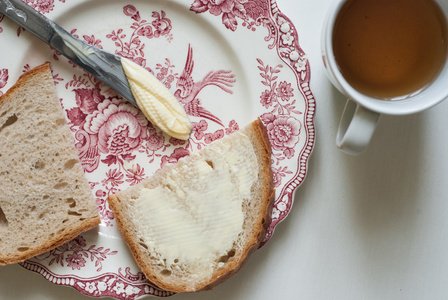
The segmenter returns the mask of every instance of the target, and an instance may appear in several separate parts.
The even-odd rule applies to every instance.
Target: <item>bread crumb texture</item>
[[[81,232],[92,228],[100,222],[94,198],[89,185],[84,175],[73,140],[72,133],[68,127],[57,95],[48,63],[27,72],[21,76],[15,86],[0,98],[0,258],[0,264],[16,263],[51,249],[75,237]]]

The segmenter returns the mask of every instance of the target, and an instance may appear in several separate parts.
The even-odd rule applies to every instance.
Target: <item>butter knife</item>
[[[74,63],[90,73],[97,78],[110,87],[127,100],[138,107],[131,90],[128,81],[121,64],[121,57],[93,46],[75,37],[59,26],[26,4],[20,0],[0,0],[0,12],[13,21],[38,37]]]

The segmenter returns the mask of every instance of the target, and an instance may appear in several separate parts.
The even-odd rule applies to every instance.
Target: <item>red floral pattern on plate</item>
[[[53,263],[60,264],[63,268],[65,263],[73,270],[77,269],[79,270],[84,267],[86,263],[86,259],[90,259],[95,265],[97,273],[102,270],[102,262],[106,259],[108,255],[115,255],[118,251],[112,251],[108,248],[104,250],[104,247],[97,247],[94,245],[87,247],[86,240],[81,236],[79,236],[74,239],[57,248],[36,257],[39,260],[44,260],[51,257],[48,263],[50,267]]]
[[[0,14],[0,23],[3,21],[4,17],[4,15]],[[3,29],[1,26],[0,28],[0,33],[4,32],[3,31]]]
[[[240,80],[232,69],[206,70],[196,67],[204,58],[199,55],[201,49],[194,43],[188,44],[182,62],[167,56],[157,61],[149,60],[152,42],[163,39],[168,45],[179,38],[172,33],[176,23],[169,10],[144,10],[133,4],[124,3],[120,13],[128,19],[128,27],[112,28],[106,33],[89,32],[74,28],[71,33],[90,44],[101,48],[112,45],[116,54],[131,59],[151,72],[174,93],[192,119],[193,131],[189,141],[182,141],[165,135],[145,119],[141,112],[118,96],[109,88],[74,65],[71,76],[58,71],[53,76],[54,80],[75,103],[61,99],[85,171],[97,201],[103,228],[115,228],[114,217],[106,201],[107,195],[136,184],[165,165],[177,162],[181,158],[240,128],[237,119],[230,119],[210,103],[209,90],[216,94],[233,96]],[[298,36],[290,20],[278,10],[275,1],[261,0],[196,0],[187,8],[198,18],[207,15],[218,21],[231,39],[232,35],[243,30],[248,34],[260,33],[263,27],[267,32],[263,39],[267,53],[256,57],[252,56],[252,62],[246,63],[259,78],[253,88],[258,101],[257,113],[266,126],[273,150],[272,170],[274,175],[274,184],[277,189],[271,224],[265,242],[269,240],[276,225],[288,215],[293,201],[293,191],[305,178],[308,160],[314,144],[314,128],[313,119],[315,108],[314,98],[309,87],[310,67],[305,55],[298,43]],[[112,271],[115,261],[124,251],[106,246],[99,240],[88,238],[89,234],[83,234],[74,240],[22,264],[26,268],[39,273],[52,282],[71,286],[87,295],[97,297],[110,296],[120,299],[132,299],[144,295],[168,296],[172,294],[160,290],[145,279],[141,272],[132,273],[130,267],[119,265]],[[56,3],[64,4],[64,0],[52,1],[27,1],[44,14],[56,9]],[[7,86],[10,73],[7,69],[0,69],[0,90]],[[51,49],[54,61],[64,61],[59,53]],[[27,62],[22,71],[31,69]]]
[[[264,22],[268,22],[269,6],[267,1],[259,0],[195,0],[191,6],[191,10],[197,13],[202,13],[207,11],[214,16],[222,16],[222,23],[229,29],[233,31],[237,30],[238,23],[237,18],[240,18],[244,21],[242,26],[246,26],[250,29],[255,30],[254,25],[259,25]]]
[[[0,97],[3,93],[1,89],[6,86],[7,83],[9,78],[9,74],[8,69],[0,69]]]

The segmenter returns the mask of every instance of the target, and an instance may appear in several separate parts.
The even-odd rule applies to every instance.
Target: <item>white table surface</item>
[[[448,100],[420,114],[400,117],[383,116],[368,151],[357,157],[345,155],[335,147],[335,132],[346,100],[326,80],[320,56],[320,32],[327,8],[332,0],[278,0],[278,7],[294,22],[300,38],[299,42],[309,58],[311,66],[311,87],[317,102],[315,121],[317,138],[306,179],[295,195],[295,203],[288,218],[278,226],[273,237],[267,245],[255,253],[243,269],[235,276],[212,291],[193,294],[177,295],[170,298],[180,300],[197,299],[444,299],[448,298]],[[39,275],[16,265],[0,267],[0,299],[89,299],[73,289],[52,284]]]

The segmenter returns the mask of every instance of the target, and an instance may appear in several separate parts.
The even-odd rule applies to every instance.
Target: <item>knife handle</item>
[[[136,106],[137,105],[121,65],[121,58],[117,55],[104,51],[85,42],[75,37],[58,25],[35,10],[20,0],[0,0],[0,12],[48,44],[71,61],[84,69],[114,89],[126,99]]]
[[[0,0],[0,12],[4,14],[9,18],[51,46],[60,53],[76,64],[82,67],[94,75],[97,76],[97,71],[88,63],[89,59],[88,57],[91,52],[99,52],[96,50],[92,51],[92,46],[73,36],[64,29],[20,0]]]
[[[0,0],[0,12],[51,46],[70,60],[79,65],[85,55],[84,50],[91,46],[74,37],[61,27],[20,0]],[[67,46],[68,43],[72,47]]]
[[[51,21],[35,10],[20,0],[0,0],[0,12],[27,30],[40,38],[47,43],[50,43],[51,39],[55,33]]]

